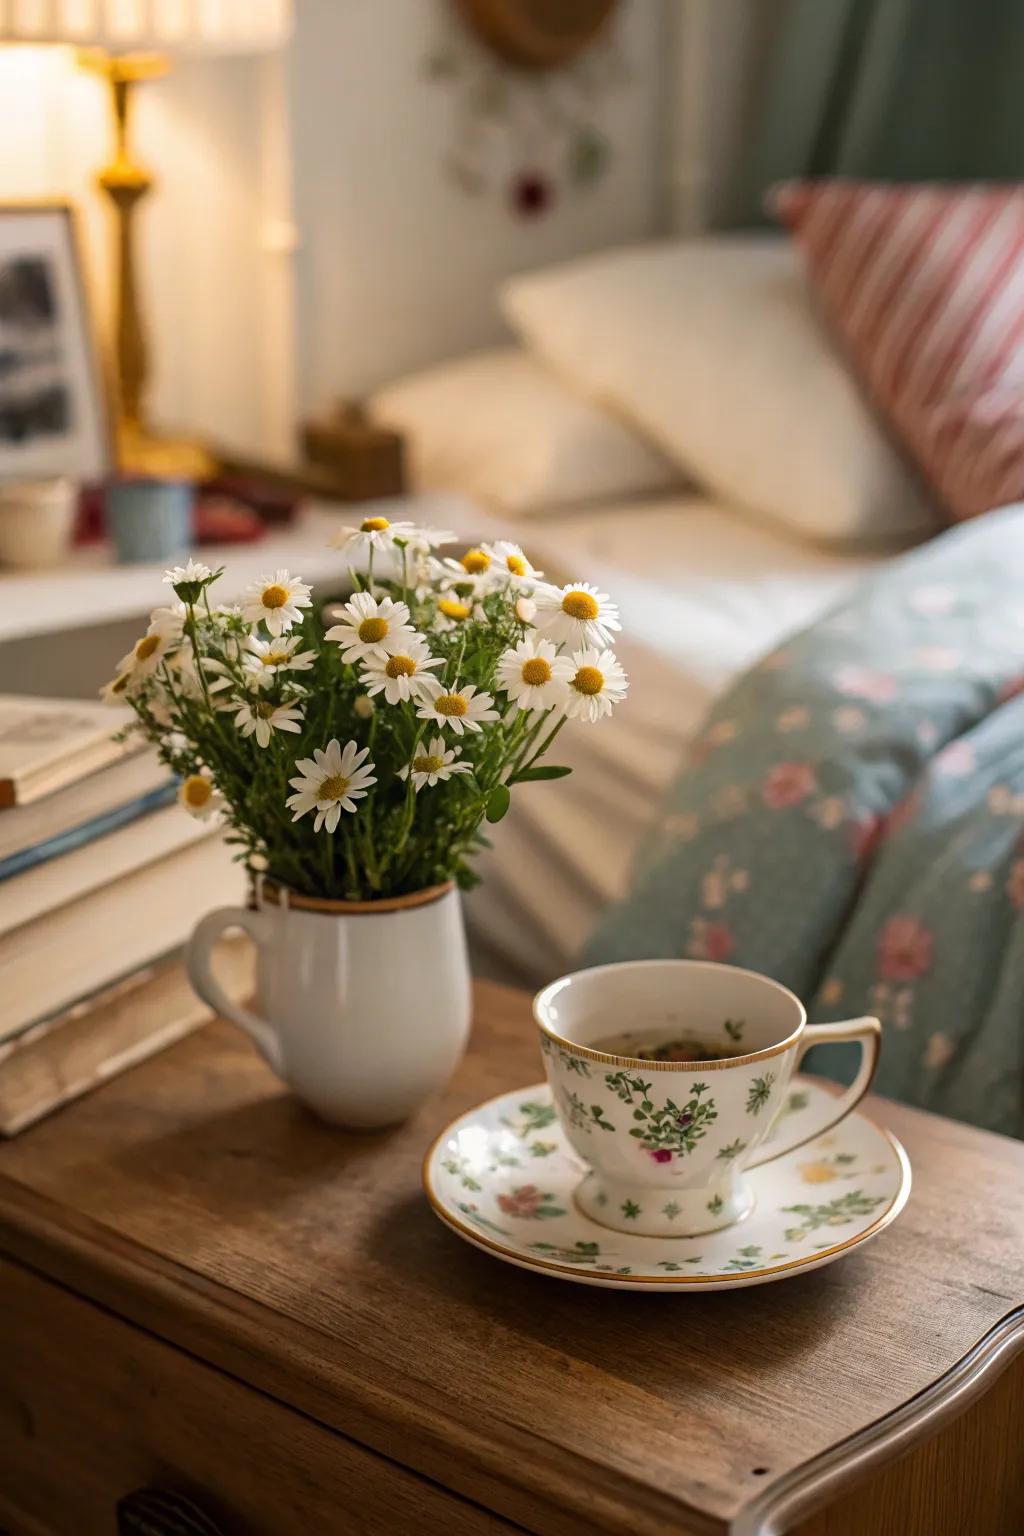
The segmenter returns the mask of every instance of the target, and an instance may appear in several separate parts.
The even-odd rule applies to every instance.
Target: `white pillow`
[[[552,508],[649,492],[679,483],[681,476],[673,464],[628,426],[588,402],[563,384],[545,365],[518,346],[480,352],[397,381],[376,394],[369,403],[373,419],[404,432],[407,438],[412,482],[417,491],[458,491],[496,509],[521,515]]]
[[[714,493],[817,539],[835,543],[901,541],[935,530],[938,520],[926,494],[877,424],[813,309],[797,258],[785,237],[768,235],[706,238],[615,251],[511,280],[502,289],[502,309],[513,327],[552,367],[597,402],[628,417]]]

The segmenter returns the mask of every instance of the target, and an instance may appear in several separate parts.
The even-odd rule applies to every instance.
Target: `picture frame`
[[[101,364],[73,205],[64,201],[0,202],[0,484],[67,477],[80,484],[102,480],[112,471],[114,460],[109,393]]]

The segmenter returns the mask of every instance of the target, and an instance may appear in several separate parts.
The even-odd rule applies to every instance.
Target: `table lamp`
[[[114,125],[114,153],[96,179],[111,201],[114,222],[115,308],[113,333],[119,415],[119,459],[122,469],[198,478],[212,470],[214,461],[199,446],[159,439],[146,430],[144,408],[147,373],[147,351],[134,252],[134,219],[138,205],[153,183],[150,173],[132,156],[131,111],[134,86],[168,72],[171,57],[268,50],[284,43],[291,29],[291,0],[0,0],[0,43],[60,44],[77,48],[81,64],[100,73],[109,83]]]

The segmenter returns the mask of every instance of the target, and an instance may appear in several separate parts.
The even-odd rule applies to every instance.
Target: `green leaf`
[[[499,822],[505,815],[509,809],[511,797],[509,789],[506,785],[498,785],[492,792],[487,802],[485,814],[487,821],[493,824]]]
[[[550,765],[543,765],[525,769],[511,778],[510,782],[514,784],[563,778],[571,773],[572,769],[568,766]]]

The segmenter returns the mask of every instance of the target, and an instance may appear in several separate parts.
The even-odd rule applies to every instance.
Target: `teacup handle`
[[[864,1017],[849,1021],[806,1026],[798,1048],[794,1072],[798,1070],[804,1055],[815,1045],[844,1042],[856,1042],[862,1047],[860,1065],[852,1085],[835,1098],[830,1098],[823,1104],[810,1125],[803,1116],[790,1134],[767,1140],[759,1146],[745,1166],[752,1168],[785,1154],[825,1133],[847,1116],[867,1093],[876,1071],[881,1045],[881,1024],[875,1017]]]
[[[271,1025],[256,1013],[230,998],[214,975],[211,963],[211,950],[221,934],[231,928],[241,928],[257,947],[269,943],[271,937],[270,920],[266,913],[239,907],[224,907],[210,912],[197,923],[188,941],[185,956],[186,967],[191,984],[200,997],[218,1014],[247,1033],[275,1072],[282,1073],[282,1061],[279,1041]]]

